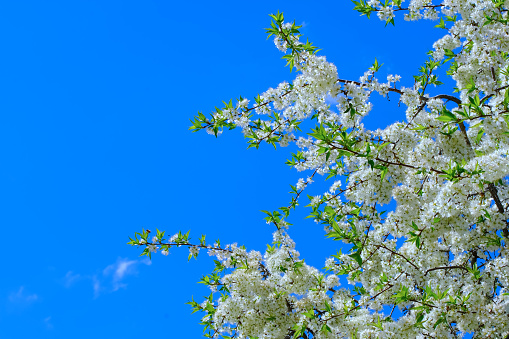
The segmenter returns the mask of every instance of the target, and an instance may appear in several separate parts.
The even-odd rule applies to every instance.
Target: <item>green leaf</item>
[[[476,86],[474,79],[473,75],[465,88],[463,89],[467,89],[467,94],[469,94],[477,89]]]
[[[444,49],[445,54],[446,58],[444,61],[444,63],[450,60],[456,56],[455,53],[448,49]]]
[[[435,26],[435,28],[439,28],[446,29],[445,23],[443,19],[444,18],[440,18],[440,22],[439,24]]]
[[[305,316],[311,319],[314,319],[316,317],[313,309],[312,308],[307,311],[302,313],[305,315]]]
[[[377,317],[377,321],[378,322],[369,324],[380,329],[381,330],[383,330],[383,325],[381,321],[379,316]]]
[[[352,2],[356,5],[353,9],[361,13],[361,15],[365,15],[369,18],[372,11],[376,10],[375,9],[367,4],[364,0],[360,0],[358,1],[352,0]]]
[[[483,135],[484,135],[484,129],[482,128],[478,131],[477,136],[475,142],[476,143],[478,144],[481,140]]]
[[[352,258],[357,262],[359,266],[362,266],[363,261],[362,260],[361,254],[361,250],[358,250],[357,252],[347,255]]]
[[[456,116],[451,112],[449,111],[444,107],[445,108],[441,111],[441,115],[435,119],[448,123],[446,122],[456,122],[457,120]]]
[[[373,65],[369,69],[373,71],[373,72],[377,72],[381,67],[384,64],[379,64],[376,58],[375,57],[375,61]]]
[[[328,214],[330,216],[334,216],[335,214],[335,210],[330,206],[325,206],[324,208],[324,212]]]
[[[448,322],[447,321],[445,315],[446,314],[442,314],[442,316],[437,320],[433,326],[434,329],[436,329],[440,324]]]
[[[330,327],[325,323],[323,325],[322,323],[321,332],[327,332],[332,333],[332,331]]]

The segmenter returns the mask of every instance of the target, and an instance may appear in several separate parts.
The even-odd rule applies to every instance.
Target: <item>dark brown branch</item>
[[[467,144],[472,151],[473,149],[473,148],[469,139],[467,135],[466,127],[465,126],[463,122],[460,122],[459,125],[461,131]]]
[[[488,186],[488,190],[492,196],[498,209],[499,213],[504,213],[504,208],[497,193],[497,189],[493,183],[490,183]]]
[[[419,268],[407,258],[403,255],[388,248],[383,245],[378,245],[381,247],[385,249],[393,254],[401,257],[406,260],[406,261],[416,269],[418,270]]]

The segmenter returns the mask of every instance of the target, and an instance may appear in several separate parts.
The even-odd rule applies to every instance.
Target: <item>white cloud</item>
[[[72,284],[81,279],[81,278],[80,274],[75,274],[71,271],[68,271],[63,280],[64,286],[67,288],[69,288]]]
[[[20,287],[17,292],[12,292],[9,296],[8,298],[11,303],[22,304],[30,304],[38,300],[38,295],[34,293],[35,294],[30,294],[25,292],[24,286],[20,286]]]
[[[94,277],[93,275],[92,280],[94,294],[94,298],[97,298],[99,295],[101,290],[101,286],[100,282],[95,275]]]
[[[128,286],[124,281],[127,276],[132,275],[137,275],[138,273],[137,267],[140,264],[151,265],[151,261],[147,259],[139,260],[130,260],[126,258],[118,258],[116,262],[106,267],[102,272],[102,277],[94,276],[93,280],[94,296],[96,297],[103,291],[114,292],[122,288],[126,288]]]
[[[103,271],[103,276],[107,277],[111,276],[112,282],[111,280],[113,291],[117,291],[118,289],[127,287],[126,283],[122,283],[122,279],[127,275],[133,275],[137,274],[135,266],[138,262],[137,260],[130,260],[119,258],[116,263],[110,265],[106,267]]]
[[[47,329],[49,330],[53,329],[53,324],[51,322],[51,316],[49,316],[45,318],[44,321],[45,324]]]
[[[133,265],[137,263],[137,260],[130,260],[119,258],[116,263],[112,264],[108,266],[103,270],[103,274],[106,276],[113,274],[113,281],[118,281],[122,280],[125,275],[129,274],[133,274],[135,273]]]
[[[77,280],[89,280],[92,284],[94,299],[105,293],[111,293],[117,291],[122,288],[127,288],[127,284],[125,281],[128,276],[136,276],[138,273],[138,268],[140,264],[147,265],[151,265],[151,261],[147,258],[136,260],[130,260],[126,258],[121,258],[119,257],[116,262],[107,266],[96,274],[92,275],[82,275],[69,270],[63,279],[63,285],[67,288],[71,287]]]

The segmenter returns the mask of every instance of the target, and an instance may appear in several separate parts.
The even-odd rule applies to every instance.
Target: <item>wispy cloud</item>
[[[71,270],[70,272],[69,270],[63,279],[63,283],[66,288],[68,288],[76,282],[82,278],[80,274],[74,274]]]
[[[53,324],[51,322],[51,316],[49,316],[45,318],[44,321],[45,324],[47,329],[49,330],[53,329]]]
[[[115,262],[107,266],[94,274],[87,275],[75,273],[72,271],[68,271],[62,279],[63,285],[67,288],[69,288],[77,282],[82,280],[91,282],[94,299],[105,293],[110,293],[127,288],[127,281],[128,276],[137,276],[139,265],[150,265],[151,261],[147,258],[143,259],[137,259],[131,260],[127,258],[119,258]]]
[[[103,277],[112,279],[111,280],[112,291],[116,291],[121,288],[126,288],[127,284],[123,282],[124,278],[129,275],[138,275],[137,266],[140,264],[150,265],[152,263],[148,260],[129,260],[125,258],[118,258],[116,263],[107,266],[103,271]]]
[[[93,276],[92,279],[92,283],[94,294],[94,298],[96,298],[100,295],[101,289],[101,284],[99,280],[98,281],[97,276]]]
[[[10,293],[8,299],[11,303],[18,304],[27,305],[32,303],[38,300],[38,295],[34,293],[34,294],[27,293],[25,290],[24,286],[20,286],[20,288],[15,292]]]
[[[122,279],[127,275],[136,274],[135,266],[137,262],[136,260],[130,260],[119,258],[116,263],[113,264],[106,267],[103,271],[103,276],[112,276],[112,280],[113,290],[114,291],[118,290],[119,288],[126,287],[126,284],[122,283]]]

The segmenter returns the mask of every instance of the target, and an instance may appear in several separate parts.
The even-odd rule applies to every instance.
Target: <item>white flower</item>
[[[314,206],[315,206],[320,203],[321,199],[321,197],[319,194],[318,196],[314,196],[311,200],[310,204]]]
[[[296,186],[297,190],[299,191],[303,189],[307,184],[308,183],[303,180],[305,179],[300,178],[297,183]]]
[[[189,249],[189,253],[194,256],[198,254],[200,249],[198,246],[190,246]]]
[[[322,226],[327,236],[346,245],[326,259],[323,271],[313,267],[301,258],[287,231],[286,208],[282,207],[272,241],[264,255],[232,244],[220,249],[208,248],[208,254],[216,258],[216,271],[202,281],[208,283],[214,295],[200,305],[209,309],[203,320],[212,324],[211,331],[217,337],[228,334],[241,338],[286,338],[302,326],[316,339],[331,339],[355,335],[360,338],[411,338],[464,336],[468,333],[485,338],[505,338],[509,333],[507,318],[509,307],[509,262],[503,237],[507,232],[509,189],[509,132],[505,84],[509,83],[509,30],[506,22],[509,18],[509,0],[497,3],[490,0],[444,0],[440,6],[430,0],[407,0],[404,5],[369,0],[361,11],[374,10],[380,19],[387,22],[403,11],[406,20],[456,18],[437,23],[445,26],[442,37],[433,44],[433,51],[416,77],[399,86],[401,76],[389,74],[384,82],[371,68],[362,74],[359,82],[343,79],[336,66],[321,55],[296,48],[293,54],[297,75],[292,83],[284,82],[260,95],[257,106],[247,111],[248,100],[240,100],[235,108],[228,108],[213,114],[240,127],[245,136],[263,141],[276,136],[281,146],[296,148],[289,164],[298,171],[307,171],[292,190],[292,207],[302,202],[304,189],[323,189],[311,198],[311,217]],[[373,120],[365,124],[363,119],[375,108],[371,97],[381,95],[393,107],[372,113],[389,115],[383,128],[372,130]],[[274,41],[278,49],[286,51],[289,45],[303,46],[299,36],[290,32],[291,23],[282,23],[283,33],[276,33]],[[447,92],[447,86],[433,87],[437,74],[448,79],[460,92]],[[311,251],[326,250],[309,235],[298,246],[311,246]],[[335,183],[321,186],[319,178],[324,174]],[[295,127],[312,124],[314,130],[309,134]],[[447,56],[449,70],[436,70]],[[189,247],[190,256],[196,256],[200,248],[193,245]],[[401,312],[390,312],[396,299]],[[353,286],[339,287],[344,278]],[[156,245],[148,245],[149,252],[157,251]],[[381,322],[391,313],[393,320]],[[431,305],[416,311],[418,305]],[[178,239],[174,234],[169,243]]]

